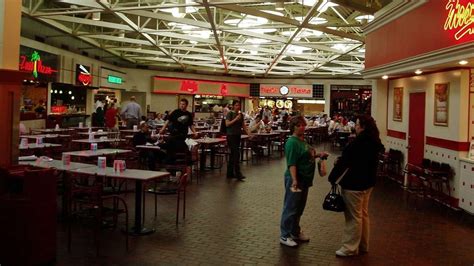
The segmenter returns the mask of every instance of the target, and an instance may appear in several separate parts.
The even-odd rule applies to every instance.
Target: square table
[[[113,168],[109,167],[104,169],[100,169],[96,167],[92,168],[89,167],[85,168],[74,169],[69,172],[75,173],[95,175],[114,178],[131,180],[135,181],[135,225],[132,229],[130,233],[134,235],[144,235],[153,233],[155,229],[149,229],[142,227],[142,215],[141,213],[142,209],[143,181],[150,181],[156,179],[163,178],[167,178],[170,176],[170,172],[151,171],[145,170],[131,169],[127,169],[122,172],[116,172]]]

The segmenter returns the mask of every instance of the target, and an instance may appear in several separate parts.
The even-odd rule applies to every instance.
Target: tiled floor
[[[72,253],[67,253],[65,229],[59,226],[58,265],[64,265],[255,265],[460,265],[474,265],[474,219],[469,215],[454,212],[424,200],[418,201],[418,208],[414,209],[414,200],[406,201],[404,193],[397,184],[383,179],[379,182],[373,194],[370,207],[372,222],[370,253],[352,258],[336,258],[334,252],[339,248],[343,227],[343,214],[322,211],[321,203],[330,186],[324,177],[316,177],[301,224],[306,234],[311,237],[311,241],[296,248],[283,247],[279,243],[279,224],[284,190],[283,183],[284,159],[274,159],[242,165],[247,178],[246,182],[225,179],[225,169],[208,172],[199,185],[193,183],[188,187],[186,220],[176,227],[174,222],[176,201],[173,195],[159,197],[158,217],[155,222],[153,215],[153,196],[148,194],[146,225],[156,227],[156,234],[131,238],[131,250],[126,253],[123,235],[117,231],[104,232],[102,236],[101,255],[96,257],[91,231],[78,228],[74,230]],[[133,207],[133,195],[129,194],[129,207]],[[332,166],[332,159],[327,163]]]

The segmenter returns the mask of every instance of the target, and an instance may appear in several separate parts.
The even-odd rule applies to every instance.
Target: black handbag
[[[323,209],[329,211],[340,212],[344,211],[345,208],[345,204],[342,197],[340,193],[340,190],[337,184],[333,184],[330,191],[326,196],[323,203]]]

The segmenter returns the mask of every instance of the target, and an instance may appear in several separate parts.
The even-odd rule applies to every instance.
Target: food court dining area
[[[0,32],[0,217],[0,265],[36,265],[474,265],[474,106],[474,36],[469,30],[470,1],[336,0],[155,1],[0,0],[1,21]],[[340,182],[356,163],[372,160],[369,166],[373,183],[364,205],[369,211],[351,213],[348,200],[345,211],[332,204],[351,191]],[[363,236],[353,252],[344,251],[352,215],[359,224],[363,218],[366,227],[354,231]],[[373,118],[378,146],[375,153],[369,145],[359,146],[367,118]],[[285,236],[285,215],[298,217],[292,226],[298,231]],[[295,162],[295,140],[304,152]],[[337,175],[335,169],[346,162],[351,166]],[[311,183],[298,183],[309,172]],[[338,175],[340,185],[328,181]],[[300,204],[289,204],[298,197]]]

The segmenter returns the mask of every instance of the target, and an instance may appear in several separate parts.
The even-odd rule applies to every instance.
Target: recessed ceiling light
[[[468,61],[464,60],[463,60],[459,61],[460,66],[461,65],[465,65],[468,64]]]
[[[415,74],[419,75],[423,73],[423,71],[419,69],[415,71]]]
[[[385,80],[389,78],[387,77],[389,76],[386,75],[382,76],[382,79],[386,79]]]

